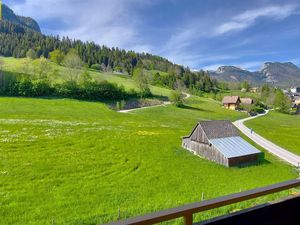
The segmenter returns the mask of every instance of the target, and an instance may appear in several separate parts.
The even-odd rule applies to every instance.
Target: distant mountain
[[[267,62],[263,64],[261,71],[252,72],[233,66],[224,66],[220,67],[215,71],[209,71],[209,73],[212,77],[222,81],[236,82],[240,82],[246,80],[254,84],[270,83],[275,85],[282,86],[289,86],[297,84],[300,84],[300,70],[297,66],[290,62],[283,63],[277,62]]]
[[[2,8],[3,19],[16,24],[24,26],[26,28],[33,30],[37,32],[41,32],[41,30],[37,22],[33,19],[29,17],[19,16],[14,13],[9,7],[4,4],[3,3]]]
[[[285,63],[273,62],[268,62],[263,65],[261,72],[265,78],[267,82],[275,83],[276,84],[282,84],[291,85],[296,84],[294,83],[300,84],[300,68],[298,67],[294,64],[290,62]]]
[[[262,74],[258,72],[252,72],[242,69],[238,67],[232,66],[221,66],[215,71],[211,71],[209,72],[212,77],[222,81],[236,82],[240,82],[246,80],[247,80],[252,83],[258,83],[262,81],[263,79]]]

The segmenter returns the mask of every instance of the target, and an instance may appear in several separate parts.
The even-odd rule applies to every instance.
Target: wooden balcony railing
[[[110,223],[106,225],[147,225],[154,224],[175,219],[180,218],[184,218],[185,225],[193,225],[193,214],[217,208],[240,202],[271,194],[300,186],[300,179],[296,179],[264,187],[242,192],[217,198],[200,202],[198,202],[186,205],[157,212],[133,218]]]

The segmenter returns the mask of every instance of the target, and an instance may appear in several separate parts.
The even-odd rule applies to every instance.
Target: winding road
[[[142,107],[125,110],[121,110],[117,112],[124,113],[128,113],[130,112],[144,109],[153,108],[157,107],[170,105],[171,103],[170,101],[167,101],[163,102],[163,104],[151,106]],[[187,93],[183,92],[184,93],[181,93],[185,95],[184,99],[187,99],[191,97],[191,95]]]
[[[251,132],[251,129],[250,129],[244,125],[244,122],[250,120],[263,116],[264,116],[270,112],[268,111],[264,114],[263,114],[256,116],[243,119],[234,122],[234,125],[243,133],[259,145],[265,149],[272,154],[289,163],[293,165],[298,167],[300,162],[300,156],[296,155],[281,147],[275,144],[259,135],[254,132]]]

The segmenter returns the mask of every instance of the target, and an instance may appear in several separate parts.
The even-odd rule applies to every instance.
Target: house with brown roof
[[[222,103],[223,103],[224,108],[232,110],[234,110],[238,109],[241,102],[240,97],[238,96],[225,96],[223,99]]]
[[[250,105],[254,104],[254,100],[250,98],[240,98],[241,102],[241,104],[248,105]]]
[[[182,143],[182,147],[190,151],[199,156],[227,167],[235,166],[239,166],[248,164],[252,164],[258,162],[261,154],[261,152],[242,138],[240,136],[237,130],[231,122],[226,120],[222,120],[220,121],[203,121],[198,123],[193,130],[189,136],[183,138]]]

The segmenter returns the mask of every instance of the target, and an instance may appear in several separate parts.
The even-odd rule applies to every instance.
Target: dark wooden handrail
[[[105,225],[148,225],[162,222],[174,219],[183,217],[186,225],[192,225],[193,221],[193,214],[213,209],[244,201],[285,190],[286,190],[300,186],[300,179],[296,179],[264,187],[242,192],[221,197],[209,200],[198,202],[177,207],[141,216],[134,218],[119,221],[110,223]]]

